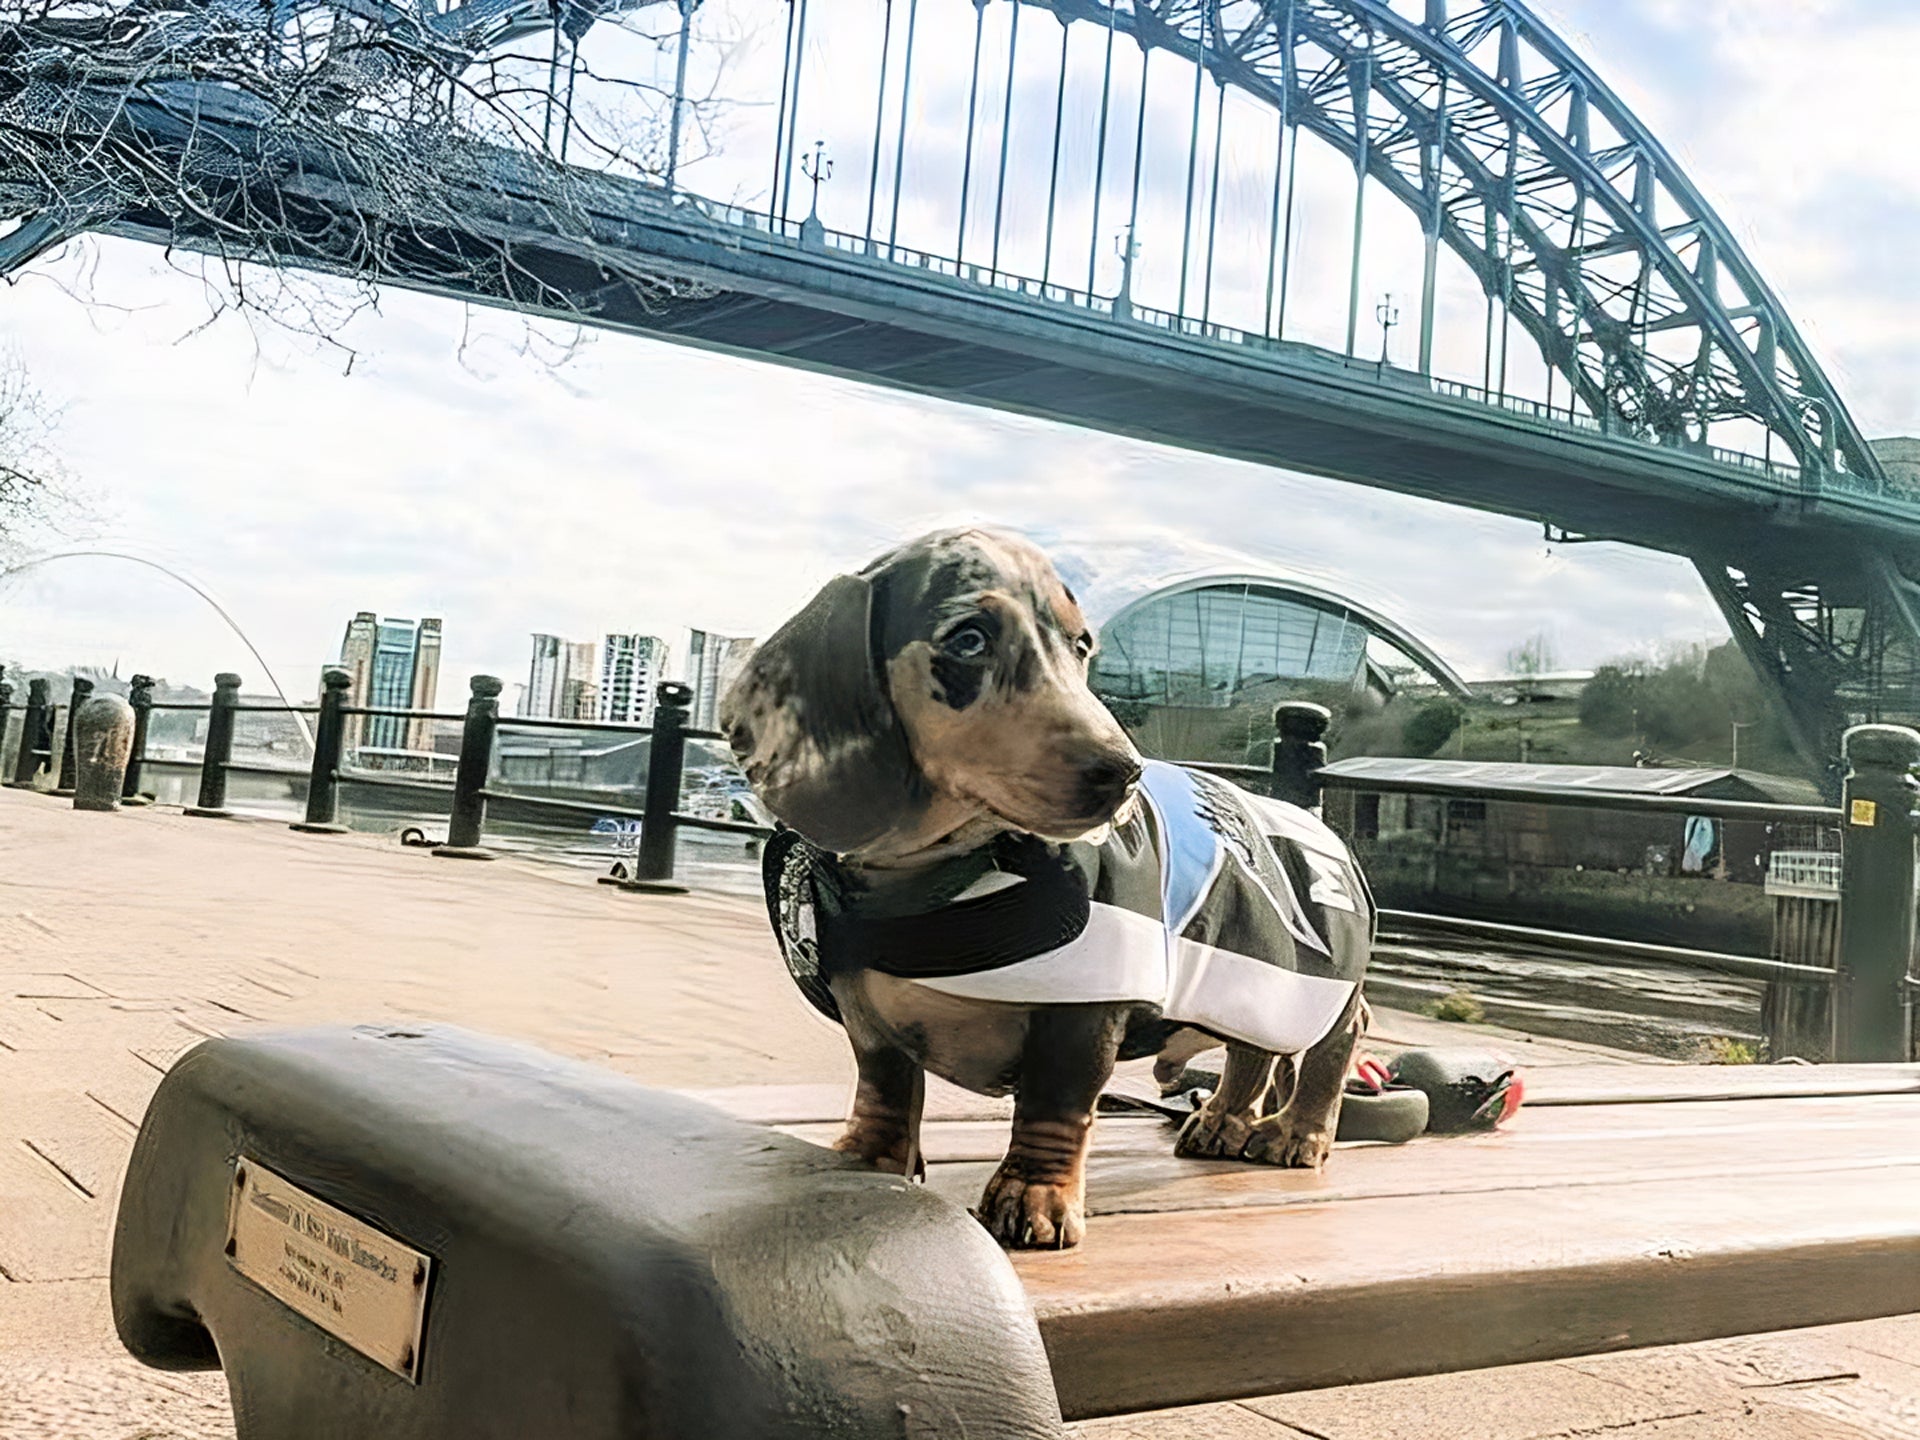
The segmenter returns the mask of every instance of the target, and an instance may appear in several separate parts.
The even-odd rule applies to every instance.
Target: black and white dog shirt
[[[836,974],[871,968],[956,996],[1018,1004],[1133,1002],[1158,1007],[1163,1021],[1286,1055],[1307,1050],[1338,1023],[1363,977],[1372,938],[1374,905],[1347,847],[1317,818],[1303,809],[1248,793],[1209,774],[1148,760],[1133,817],[1100,840],[1054,845],[1029,835],[1011,835],[897,885],[870,891],[837,859],[784,829],[765,847],[763,874],[771,919],[795,982],[817,1010],[839,1019],[827,981]]]

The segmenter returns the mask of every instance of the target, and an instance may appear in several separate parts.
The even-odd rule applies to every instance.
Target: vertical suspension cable
[[[569,48],[569,67],[565,105],[562,112],[562,121],[559,151],[559,158],[563,163],[567,159],[572,123],[575,89],[579,69],[578,42],[572,41]]]
[[[1054,118],[1052,151],[1041,280],[1044,286],[1050,279],[1051,263],[1057,197],[1068,52],[1069,22],[1061,18],[1061,47],[1056,76],[1056,109]]]
[[[1450,123],[1448,111],[1448,78],[1443,74],[1440,81],[1435,132],[1430,142],[1429,168],[1426,177],[1429,188],[1429,205],[1424,226],[1422,297],[1419,348],[1419,373],[1431,378],[1435,317],[1438,246],[1444,218],[1444,169]]]
[[[1290,291],[1291,242],[1294,225],[1296,185],[1300,142],[1299,126],[1294,124],[1288,163],[1278,311],[1275,333],[1275,339],[1285,339],[1285,319]],[[1282,41],[1283,91],[1286,105],[1290,107],[1297,78],[1295,51],[1295,0],[1287,0]]]
[[[957,267],[963,264],[978,93],[979,65],[983,34],[985,0],[973,0],[976,10],[976,24],[971,72],[958,232],[954,259]]]
[[[1274,175],[1270,219],[1267,235],[1269,248],[1265,298],[1262,317],[1262,333],[1270,333],[1274,318],[1277,271],[1280,247],[1280,223],[1283,187],[1283,172],[1287,158],[1286,148],[1287,134],[1287,96],[1283,85],[1278,117]]]
[[[781,201],[780,218],[784,228],[792,196],[793,172],[800,146],[798,139],[798,122],[804,73],[804,58],[809,6],[809,0],[797,0],[798,17],[794,56],[791,95],[792,104],[788,126],[789,141]]]
[[[1488,288],[1486,298],[1485,330],[1483,352],[1483,399],[1491,397],[1493,390],[1493,370],[1492,359],[1494,339],[1494,307],[1495,299],[1493,290]],[[1497,238],[1494,247],[1497,251]]]
[[[1183,207],[1183,226],[1180,275],[1175,313],[1178,319],[1184,320],[1190,265],[1190,253],[1193,234],[1193,203],[1197,172],[1197,155],[1202,87],[1207,71],[1205,62],[1207,51],[1207,22],[1203,15],[1190,119],[1189,150]]]
[[[1131,283],[1132,255],[1137,229],[1144,151],[1144,139],[1150,75],[1149,52],[1146,46],[1141,44],[1141,82],[1136,129],[1136,141],[1133,160],[1129,214],[1123,260],[1122,281],[1128,305],[1132,304]]]
[[[552,124],[558,81],[558,62],[562,36],[562,27],[557,13],[554,18],[548,82],[546,92],[543,126],[543,149],[552,153]]]
[[[902,192],[904,159],[914,48],[917,32],[917,0],[909,0],[906,45],[900,100],[900,114],[897,129],[896,153],[893,170],[893,187],[888,244],[890,259],[897,244],[900,204]]]
[[[1202,318],[1203,325],[1209,320],[1217,233],[1217,219],[1224,132],[1224,106],[1226,86],[1217,79],[1216,130],[1209,206],[1207,250],[1204,271]]]
[[[783,169],[789,89],[792,69],[794,32],[798,0],[786,0],[788,12],[781,85],[768,207],[769,229],[779,209],[781,181]]]
[[[675,188],[679,154],[689,46],[691,15],[697,0],[678,0],[681,16],[675,83],[670,121],[669,151],[665,182],[665,188],[670,196]],[[570,64],[570,83],[572,72],[578,67]]]
[[[1003,112],[989,271],[998,275],[1003,219],[1003,209],[1012,112],[1015,88],[1019,23],[1023,7],[1015,0],[1012,9],[1009,55]]]
[[[1584,183],[1580,183],[1568,252],[1574,284],[1567,289],[1573,312],[1570,349],[1568,354],[1569,418],[1574,418],[1581,391],[1581,331],[1586,322],[1584,291],[1580,268],[1580,257],[1583,244],[1587,196]],[[1549,411],[1551,406],[1554,367],[1549,364]]]
[[[1508,129],[1508,162],[1502,197],[1504,229],[1500,275],[1502,294],[1499,376],[1499,394],[1502,401],[1506,398],[1508,376],[1508,357],[1511,329],[1511,315],[1514,292],[1514,213],[1516,186],[1518,138],[1517,126],[1510,121]]]
[[[1098,127],[1086,294],[1091,298],[1095,288],[1098,249],[1100,237],[1100,215],[1106,154],[1112,73],[1112,59],[1116,10],[1110,5],[1108,9],[1108,18],[1100,112]]]
[[[883,28],[883,42],[876,99],[875,122],[872,139],[868,205],[863,237],[871,244],[877,199],[877,187],[880,163],[881,141],[884,128],[884,108],[890,49],[892,18],[894,0],[885,0],[885,14]]]
[[[1355,115],[1356,142],[1355,163],[1356,192],[1351,244],[1349,309],[1345,353],[1351,357],[1356,349],[1364,234],[1365,203],[1367,175],[1371,159],[1369,105],[1372,77],[1372,34],[1368,32],[1369,48],[1363,57],[1357,83],[1349,76]]]

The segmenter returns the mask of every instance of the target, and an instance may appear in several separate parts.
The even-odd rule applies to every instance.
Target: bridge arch
[[[1428,243],[1422,310],[1422,370],[1431,351],[1435,249],[1443,242],[1530,336],[1597,426],[1669,444],[1707,448],[1724,422],[1748,422],[1764,431],[1765,459],[1778,443],[1813,487],[1826,480],[1875,494],[1886,478],[1830,381],[1735,238],[1661,144],[1566,43],[1516,0],[1449,8],[1448,0],[1038,0],[1012,1],[1128,34],[1142,47],[1168,50],[1277,109],[1287,129],[1315,134],[1414,213]],[[1359,307],[1357,243],[1348,335]]]

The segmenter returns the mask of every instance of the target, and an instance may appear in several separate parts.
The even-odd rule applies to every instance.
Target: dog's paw
[[[1250,1115],[1218,1108],[1210,1101],[1185,1120],[1175,1145],[1175,1154],[1181,1158],[1222,1159],[1238,1158],[1254,1133],[1255,1123]]]
[[[881,1131],[871,1127],[849,1125],[848,1129],[833,1142],[832,1148],[839,1152],[852,1155],[879,1171],[899,1175],[909,1175],[908,1162],[911,1153],[913,1166],[910,1178],[925,1179],[925,1159],[903,1134]]]
[[[1323,1168],[1332,1149],[1334,1133],[1331,1128],[1298,1126],[1283,1114],[1258,1121],[1251,1127],[1252,1133],[1241,1153],[1246,1160],[1278,1167],[1319,1170]]]
[[[1078,1184],[1052,1184],[1025,1180],[1003,1167],[989,1180],[975,1215],[999,1244],[1010,1249],[1066,1249],[1079,1245],[1085,1230],[1083,1187]]]

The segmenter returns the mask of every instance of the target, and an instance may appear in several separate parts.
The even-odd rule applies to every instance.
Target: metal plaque
[[[226,1252],[235,1270],[294,1311],[385,1368],[417,1384],[430,1265],[429,1257],[313,1196],[244,1155],[235,1163]]]
[[[1870,800],[1856,799],[1851,802],[1851,824],[1861,827],[1874,827],[1877,821],[1877,803]]]

